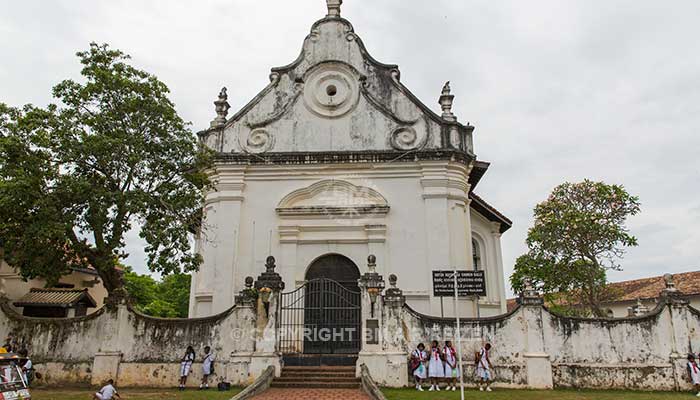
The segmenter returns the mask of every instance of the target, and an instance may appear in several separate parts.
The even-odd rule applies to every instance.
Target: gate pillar
[[[279,377],[281,373],[281,355],[276,348],[278,336],[277,324],[279,296],[285,285],[280,275],[275,270],[275,260],[274,256],[268,256],[265,263],[266,270],[258,278],[254,285],[258,295],[256,303],[256,312],[255,347],[250,359],[250,374],[254,376],[260,376],[265,369],[271,365],[275,367],[275,376]]]
[[[362,310],[362,330],[361,334],[362,346],[358,359],[356,372],[359,377],[362,363],[367,366],[373,379],[380,385],[392,387],[402,387],[408,385],[407,360],[407,353],[401,344],[403,337],[400,316],[403,305],[403,296],[401,290],[396,287],[396,276],[392,275],[390,281],[392,288],[388,290],[385,296],[381,295],[385,285],[383,277],[376,272],[376,258],[373,254],[368,259],[368,272],[363,275],[359,281],[359,286],[361,290]]]

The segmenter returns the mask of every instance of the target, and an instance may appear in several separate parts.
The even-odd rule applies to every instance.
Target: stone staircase
[[[276,388],[312,388],[335,389],[360,389],[360,379],[355,376],[355,366],[286,366],[282,368],[281,377],[273,379],[271,387]]]

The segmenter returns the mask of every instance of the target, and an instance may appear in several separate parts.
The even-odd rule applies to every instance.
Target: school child
[[[208,380],[209,376],[214,373],[214,356],[209,346],[204,347],[205,357],[202,363],[202,369],[203,375],[201,383],[199,389],[202,390],[209,389]]]
[[[688,361],[687,368],[689,373],[690,379],[693,385],[696,392],[696,397],[700,397],[700,367],[697,363],[694,354],[688,354]]]
[[[97,393],[93,394],[93,400],[110,400],[114,397],[121,399],[120,395],[119,395],[114,387],[114,382],[111,378],[105,386],[100,389]]]
[[[439,379],[445,377],[444,373],[443,356],[437,341],[432,341],[430,353],[430,358],[428,368],[428,374],[430,378],[431,384],[429,391],[434,391],[432,390],[440,391],[439,384]]]
[[[446,341],[443,351],[444,360],[445,360],[444,374],[446,379],[448,383],[446,390],[450,390],[455,391],[459,372],[459,368],[457,365],[457,355],[456,351],[452,345],[451,341]]]
[[[23,348],[18,353],[24,360],[20,364],[25,381],[28,387],[30,386],[32,380],[34,375],[33,370],[33,364],[31,360],[28,356],[28,350]]]
[[[192,365],[195,359],[195,354],[194,350],[192,346],[188,346],[184,355],[181,361],[180,375],[179,388],[180,392],[185,390],[187,378],[191,370]]]
[[[491,393],[492,389],[490,387],[490,382],[492,378],[491,373],[491,364],[489,354],[491,347],[491,343],[486,343],[484,347],[482,347],[479,353],[477,367],[477,374],[480,379],[479,388],[480,392],[485,390]]]
[[[411,364],[412,374],[414,378],[416,386],[416,390],[423,391],[422,385],[422,381],[427,378],[426,363],[428,356],[425,351],[425,347],[423,343],[419,343],[416,349],[412,352],[411,357]]]

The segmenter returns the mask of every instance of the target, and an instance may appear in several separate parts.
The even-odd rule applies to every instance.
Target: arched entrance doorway
[[[280,351],[288,355],[303,353],[299,360],[305,364],[316,364],[335,365],[349,362],[354,364],[354,359],[348,359],[348,355],[355,355],[359,352],[361,344],[360,332],[361,328],[360,293],[357,282],[360,277],[360,269],[348,258],[338,254],[329,254],[318,258],[307,269],[304,285],[294,291],[282,294],[280,298],[280,322],[281,326]],[[286,363],[294,360],[285,357]]]

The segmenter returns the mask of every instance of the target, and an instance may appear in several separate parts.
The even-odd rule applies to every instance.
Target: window
[[[472,240],[472,247],[473,265],[473,269],[476,271],[482,269],[481,260],[481,253],[479,245],[477,241],[473,239]]]

